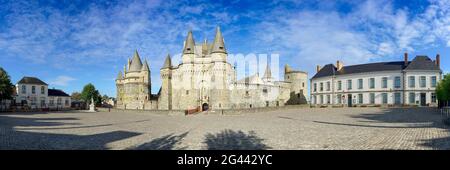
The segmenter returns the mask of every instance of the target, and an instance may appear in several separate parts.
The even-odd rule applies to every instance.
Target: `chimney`
[[[340,71],[343,67],[343,63],[340,61],[338,59],[336,63],[337,71]]]
[[[407,65],[408,63],[408,53],[405,52],[404,55],[404,65]]]
[[[316,72],[319,72],[321,68],[320,65],[317,65],[316,68]]]
[[[440,54],[437,54],[436,56],[436,60],[435,61],[437,66],[440,68]]]

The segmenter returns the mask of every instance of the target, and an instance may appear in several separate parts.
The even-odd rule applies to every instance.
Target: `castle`
[[[201,108],[201,110],[216,109],[226,109],[249,108],[282,106],[288,104],[301,104],[306,103],[307,73],[305,72],[293,70],[289,65],[285,65],[284,72],[284,81],[275,81],[268,64],[262,77],[257,74],[238,80],[235,68],[227,60],[228,55],[220,29],[218,26],[213,43],[209,43],[205,40],[202,44],[196,44],[190,30],[184,43],[181,59],[181,63],[177,65],[173,65],[169,54],[166,58],[163,66],[160,70],[161,80],[162,80],[161,87],[157,94],[151,94],[151,76],[149,67],[147,61],[142,62],[137,51],[124,67],[123,72],[119,72],[116,80],[117,94],[117,108],[124,109],[165,110],[183,110],[197,108]]]

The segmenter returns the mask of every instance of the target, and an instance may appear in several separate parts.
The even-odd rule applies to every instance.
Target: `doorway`
[[[202,106],[202,111],[207,111],[209,109],[209,105],[207,103],[203,103]]]
[[[348,107],[352,107],[352,95],[350,94],[349,93],[347,97],[348,99]]]
[[[426,106],[426,93],[420,93],[420,106]]]

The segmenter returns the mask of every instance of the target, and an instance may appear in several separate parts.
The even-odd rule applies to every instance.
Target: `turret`
[[[189,31],[185,41],[184,44],[183,50],[182,61],[184,63],[192,63],[194,58],[195,46],[195,42],[192,33],[192,31]]]
[[[224,54],[228,53],[226,51],[224,40],[224,39],[220,30],[220,27],[217,27],[216,30],[215,38],[213,44],[211,53],[226,53]]]
[[[122,72],[120,70],[116,79],[116,80],[120,80],[123,79]]]
[[[170,54],[168,54],[166,58],[163,66],[162,69],[169,68],[173,67],[172,66]]]
[[[220,30],[220,27],[217,27],[216,30],[215,38],[211,48],[211,56],[213,61],[218,62],[225,62],[227,59],[227,52],[225,46],[224,39]]]
[[[172,108],[172,81],[171,83],[172,76],[171,67],[172,67],[170,55],[168,54],[166,58],[163,66],[160,71],[161,78],[162,82],[161,85],[160,96],[158,99],[158,109],[163,110],[171,110]]]
[[[269,64],[267,64],[265,72],[262,79],[267,82],[272,82],[273,79],[272,76],[271,70]]]
[[[142,67],[142,63],[140,59],[140,57],[137,51],[138,50],[136,50],[132,60],[131,59],[131,63],[128,71],[131,72],[137,72],[141,71]]]

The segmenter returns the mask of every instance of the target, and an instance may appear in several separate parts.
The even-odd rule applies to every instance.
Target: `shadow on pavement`
[[[163,136],[159,138],[153,140],[149,142],[143,144],[136,147],[130,148],[128,149],[139,150],[170,150],[177,149],[181,150],[186,148],[175,148],[176,145],[180,143],[185,136],[187,136],[188,132],[185,132],[185,133],[178,135],[174,135],[172,134]]]
[[[207,147],[206,149],[211,150],[262,150],[269,149],[271,148],[262,143],[264,139],[257,137],[255,132],[251,131],[247,134],[239,130],[240,131],[235,131],[228,129],[226,129],[219,133],[215,134],[213,134],[209,133],[205,135],[205,139],[204,143],[208,146]]]
[[[68,149],[79,149],[83,150],[92,149],[109,149],[106,145],[111,142],[117,141],[139,135],[139,133],[124,131],[116,131],[86,135],[61,134],[55,133],[32,132],[28,131],[21,131],[16,129],[15,126],[34,127],[54,127],[66,125],[72,125],[76,123],[65,123],[59,121],[74,120],[79,120],[75,118],[31,118],[13,117],[5,115],[0,115],[0,150],[11,149],[26,150],[31,149],[35,150]]]
[[[390,123],[425,123],[434,122],[441,123],[441,118],[439,113],[436,108],[431,108],[428,107],[424,108],[391,108],[381,109],[382,111],[378,113],[365,113],[357,115],[351,116],[353,118],[358,118],[370,120],[379,122]]]

